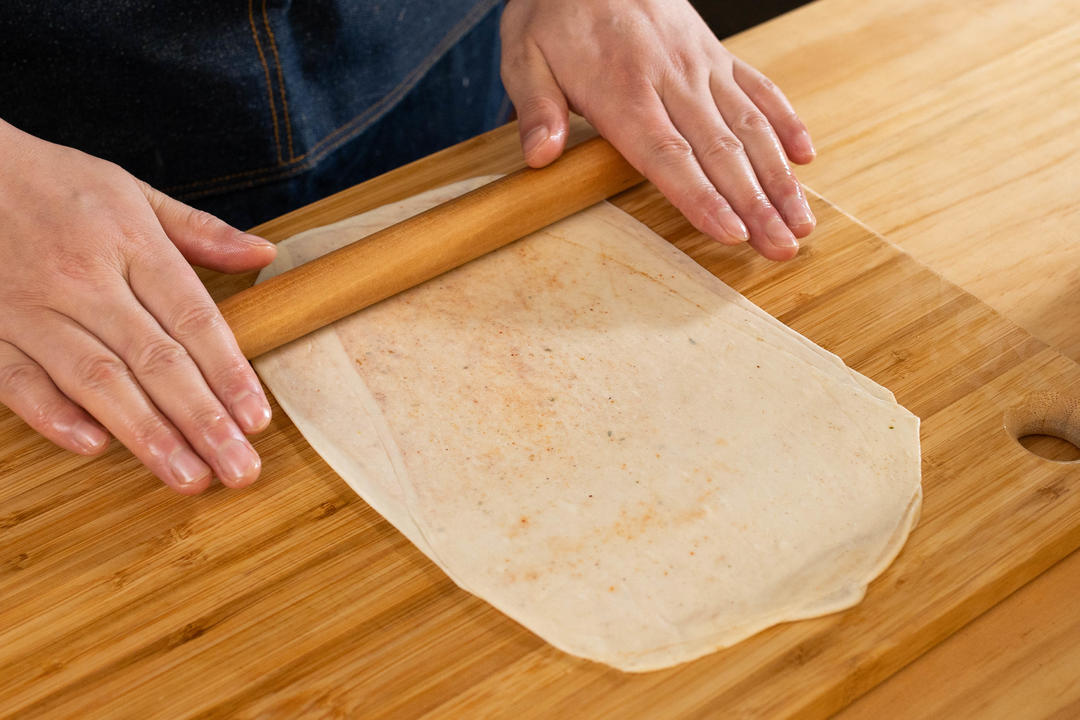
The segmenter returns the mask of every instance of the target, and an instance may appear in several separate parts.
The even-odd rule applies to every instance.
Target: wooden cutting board
[[[772,314],[895,392],[899,401],[923,419],[924,518],[895,564],[872,585],[864,603],[841,614],[775,627],[729,649],[675,669],[629,676],[561,654],[452,583],[327,468],[276,406],[273,425],[255,442],[264,459],[264,477],[243,493],[216,489],[194,499],[164,490],[120,447],[90,461],[55,450],[5,411],[0,420],[0,716],[251,717],[586,717],[821,716],[838,709],[1080,545],[1080,465],[1050,462],[1025,451],[1004,428],[1009,409],[1030,407],[1031,394],[1054,392],[1080,398],[1080,369],[822,200],[811,198],[820,226],[795,262],[775,266],[744,250],[723,249],[694,232],[650,185],[625,192],[616,202]],[[275,240],[463,177],[517,168],[516,128],[511,125],[276,220],[260,230]],[[227,278],[203,274],[218,299],[250,283],[252,277]]]

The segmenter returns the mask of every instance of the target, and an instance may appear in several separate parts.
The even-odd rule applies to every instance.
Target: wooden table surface
[[[1067,492],[1075,468],[1039,458],[1021,448],[1002,426],[1002,412],[1030,405],[1030,393],[1080,394],[1080,367],[813,194],[810,199],[822,225],[796,261],[770,264],[747,248],[723,248],[699,234],[647,183],[613,200],[763,308],[895,392],[899,401],[923,418],[923,516],[900,556],[870,587],[865,601],[844,612],[769,628],[737,645],[675,668],[639,675],[626,674],[558,652],[483,602],[459,589],[357,496],[320,460],[281,411],[255,443],[264,459],[264,477],[242,493],[216,487],[196,498],[178,496],[159,484],[119,445],[97,459],[78,458],[50,446],[3,409],[0,414],[0,717],[268,717],[538,717],[818,717],[842,707],[1031,580],[1080,543],[1080,496]],[[509,170],[520,163],[515,127],[505,127],[267,224],[261,232],[276,240],[461,177]],[[231,295],[253,278],[203,274],[216,299]]]
[[[816,135],[820,158],[799,175],[809,186],[1069,357],[1080,361],[1080,210],[1077,174],[1080,26],[1069,2],[961,2],[822,0],[730,40],[729,46],[784,86]],[[326,620],[298,609],[331,611],[336,602],[353,602],[371,612],[370,630],[393,613],[423,617],[425,604],[390,605],[403,583],[439,582],[405,543],[379,555],[357,540],[349,557],[320,550],[341,533],[377,532],[379,522],[337,483],[312,486],[318,492],[300,497],[287,484],[275,483],[272,497],[252,493],[237,502],[221,491],[207,497],[209,511],[178,522],[168,494],[145,486],[145,473],[119,448],[93,466],[109,473],[108,485],[86,472],[60,495],[41,496],[32,514],[0,517],[41,540],[44,556],[53,545],[73,548],[99,564],[67,567],[89,607],[100,606],[104,625],[85,633],[72,631],[48,649],[56,661],[32,668],[11,667],[10,676],[30,672],[47,686],[35,705],[41,709],[77,706],[80,689],[92,688],[104,704],[117,692],[139,686],[147,666],[169,679],[170,693],[229,693],[229,684],[250,684],[256,692],[265,682],[318,674],[337,661],[303,646],[305,635],[280,640],[302,661],[281,669],[250,655],[249,649],[266,646],[259,617],[276,627],[303,625],[319,630]],[[1080,714],[1080,625],[1073,601],[1080,593],[1080,555],[1063,561],[849,707],[848,717],[1074,717]],[[4,448],[11,458],[10,492],[37,498],[35,469],[52,456],[43,443],[21,436],[17,445]],[[187,678],[171,649],[219,643],[222,632],[235,640],[218,669]],[[172,607],[170,624],[149,623],[116,642],[108,624],[123,625],[132,607],[119,602],[124,594],[143,595],[155,606]],[[304,441],[279,416],[274,427],[278,439],[262,448],[268,463],[318,463]],[[143,516],[163,518],[160,532],[135,536],[119,515],[79,504],[79,496],[98,502],[107,485],[115,507],[137,507]],[[322,598],[314,594],[293,608],[270,604],[263,590],[289,586],[316,559],[310,583],[336,589]],[[257,691],[246,705],[216,705],[220,711],[332,714],[336,709],[296,695],[289,705],[262,705]],[[37,593],[42,616],[22,618],[29,625],[59,621],[66,589],[25,585],[23,594]],[[448,636],[490,632],[489,615],[479,601],[454,606],[462,622],[447,628]],[[424,186],[425,179],[404,172],[393,173],[365,202],[370,207]],[[284,557],[255,540],[267,532],[310,539],[310,557]],[[458,674],[497,673],[495,654],[425,681],[438,691]],[[269,501],[291,508],[304,522],[265,528]],[[363,592],[342,579],[359,566],[383,582],[376,592]],[[39,556],[4,556],[3,573],[33,575]],[[394,646],[371,651],[387,662],[386,691],[408,694],[412,687],[395,686]],[[245,533],[221,533],[225,508],[244,521]],[[95,653],[102,670],[79,675],[78,653]],[[237,599],[229,606],[211,605],[209,599],[224,591]],[[413,565],[407,581],[391,573],[404,559]],[[84,461],[66,456],[58,470],[78,470]],[[69,523],[62,529],[48,519],[62,513]],[[143,711],[152,712],[154,693],[145,693]],[[478,144],[477,154],[505,151]],[[355,645],[355,638],[342,634],[343,647]]]
[[[814,134],[820,159],[798,174],[806,184],[1067,356],[1080,358],[1080,15],[1074,0],[821,0],[730,39],[727,46],[773,78],[785,90]],[[1080,718],[1080,553],[1075,553],[850,707],[843,718],[1034,717]]]

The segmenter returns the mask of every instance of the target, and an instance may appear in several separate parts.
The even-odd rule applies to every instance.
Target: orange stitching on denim
[[[248,0],[249,22],[251,28],[252,34],[264,72],[267,85],[267,91],[272,117],[277,158],[279,164],[283,162],[280,141],[278,123],[274,101],[272,84],[269,69],[258,36],[254,18],[253,0]]]
[[[267,7],[267,0],[262,0],[262,11],[263,21],[270,41],[270,45],[276,66],[279,89],[283,110],[284,123],[286,131],[290,161],[295,158],[292,135],[291,134],[291,124],[288,107],[282,69],[278,52],[276,46],[276,41],[268,18]]]
[[[295,166],[290,168],[281,165],[252,169],[168,187],[163,190],[168,194],[181,194],[189,198],[218,193],[228,190],[249,188],[255,184],[286,177],[293,173],[314,167],[302,161],[310,155],[314,164],[326,154],[351,139],[364,128],[355,128],[355,124],[366,119],[374,109],[381,108],[389,100],[396,102],[411,88],[408,84],[417,82],[429,70],[436,60],[458,41],[488,12],[497,4],[498,0],[491,0],[476,4],[470,13],[449,32],[436,47],[414,71],[379,101],[322,138],[306,152],[294,157],[288,164]],[[207,186],[238,178],[255,176],[261,174],[272,173],[263,177],[254,177],[250,180],[221,188],[211,188]],[[322,147],[341,133],[351,130],[349,134],[325,148]],[[192,189],[190,193],[182,192],[188,188]]]

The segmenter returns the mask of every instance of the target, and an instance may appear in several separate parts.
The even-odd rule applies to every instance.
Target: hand
[[[261,461],[244,434],[260,431],[269,423],[270,409],[258,380],[214,304],[188,262],[226,272],[246,271],[269,264],[276,252],[273,245],[159,193],[111,163],[30,136],[0,121],[0,248],[0,401],[58,446],[86,455],[101,453],[109,442],[108,430],[164,482],[181,493],[195,494],[209,486],[212,472],[228,487],[245,487],[258,477]]]
[[[581,114],[679,209],[696,228],[725,244],[748,240],[759,253],[773,260],[790,259],[798,252],[797,239],[810,234],[816,222],[787,160],[808,164],[815,154],[808,132],[782,93],[759,72],[727,51],[685,0],[511,0],[504,11],[501,28],[503,82],[518,112],[522,144],[527,162],[534,167],[546,166],[561,154],[566,141],[569,107]]]

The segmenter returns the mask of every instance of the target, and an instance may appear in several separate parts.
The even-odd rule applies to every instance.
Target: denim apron
[[[6,2],[0,13],[0,117],[29,133],[114,161],[137,177],[178,198],[209,211],[238,226],[245,228],[496,126],[507,119],[509,106],[498,76],[500,0],[104,0]]]

